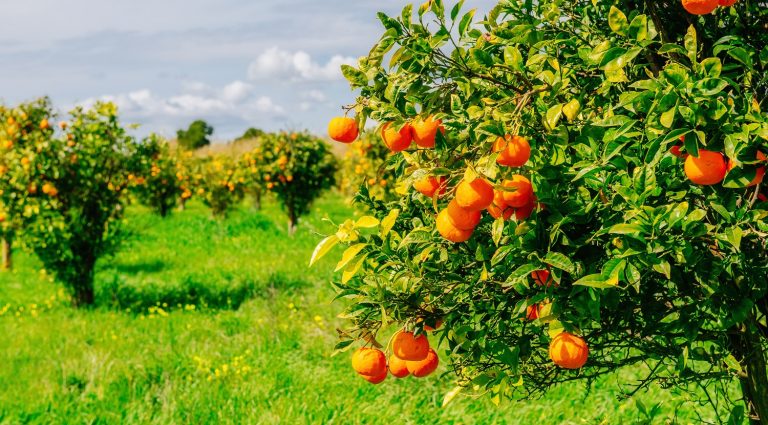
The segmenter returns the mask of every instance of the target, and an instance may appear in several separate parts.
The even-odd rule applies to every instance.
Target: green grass
[[[137,206],[129,209],[126,225],[133,235],[119,254],[102,262],[97,277],[97,309],[76,311],[68,306],[63,292],[30,256],[17,251],[15,271],[0,274],[0,423],[115,423],[257,423],[312,424],[321,423],[476,424],[534,424],[633,423],[644,418],[637,405],[661,406],[652,423],[700,423],[696,411],[709,421],[716,421],[713,412],[688,401],[685,394],[653,387],[631,399],[619,400],[619,384],[629,384],[635,373],[625,370],[599,381],[588,394],[582,384],[564,385],[538,400],[492,404],[488,398],[460,397],[446,407],[441,407],[443,395],[453,387],[450,374],[422,379],[389,380],[375,387],[358,378],[350,368],[348,354],[330,357],[342,305],[330,302],[333,257],[308,270],[307,261],[321,234],[332,228],[321,219],[327,216],[338,222],[353,212],[337,195],[322,199],[294,237],[287,236],[285,218],[272,202],[257,213],[244,206],[222,222],[213,221],[203,207],[195,204],[163,221]]]

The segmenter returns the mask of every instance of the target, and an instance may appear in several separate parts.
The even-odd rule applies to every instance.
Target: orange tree
[[[228,156],[220,155],[200,158],[193,164],[192,184],[196,189],[196,193],[206,206],[210,207],[213,217],[222,218],[244,198],[244,185],[245,179],[237,162]]]
[[[388,199],[392,197],[395,190],[395,171],[389,167],[388,160],[391,156],[391,152],[376,133],[362,133],[359,138],[359,142],[350,145],[340,161],[340,169],[338,178],[341,191],[348,195],[355,194],[363,185],[368,192],[380,199]]]
[[[22,104],[12,108],[0,107],[0,178],[0,234],[2,238],[2,266],[5,270],[12,267],[12,242],[21,231],[24,223],[24,214],[30,212],[30,208],[34,208],[31,198],[44,188],[37,187],[39,171],[34,162],[35,157],[44,146],[53,133],[51,126],[52,112],[50,101],[46,97],[31,102]]]
[[[338,232],[319,243],[311,263],[339,242],[349,245],[338,268],[345,270],[337,286],[341,295],[352,301],[348,315],[353,321],[340,348],[359,338],[372,344],[379,329],[393,322],[421,333],[428,323],[444,322],[438,333],[462,387],[479,388],[495,397],[539,395],[558,383],[580,379],[589,382],[620,367],[646,365],[634,392],[654,383],[683,388],[705,386],[713,404],[725,400],[736,423],[748,415],[754,423],[768,424],[768,380],[766,362],[768,298],[768,205],[760,193],[768,134],[768,116],[762,109],[768,96],[768,9],[764,2],[742,1],[725,8],[710,0],[701,16],[688,13],[678,1],[502,1],[481,21],[473,24],[473,13],[432,0],[414,12],[409,5],[397,18],[379,14],[386,32],[357,67],[343,66],[344,74],[360,95],[353,106],[359,126],[369,118],[399,126],[409,122],[415,144],[401,154],[398,178],[405,182],[420,182],[426,175],[447,177],[448,191],[429,190],[430,199],[415,190],[388,203],[359,197],[375,216],[342,224]],[[745,403],[729,400],[729,384],[739,383]]]
[[[138,148],[137,157],[139,161],[139,170],[136,176],[131,175],[131,188],[141,203],[145,204],[162,217],[166,217],[178,203],[180,199],[185,199],[191,196],[191,191],[185,185],[185,179],[179,168],[179,157],[171,152],[167,142],[156,135],[152,135],[142,141]]]
[[[120,219],[124,210],[122,195],[128,183],[128,177],[137,167],[136,141],[128,135],[118,120],[116,107],[110,103],[97,103],[91,110],[73,109],[64,136],[40,139],[28,156],[31,169],[35,170],[35,181],[30,183],[30,189],[34,186],[36,190],[27,190],[33,202],[24,212],[23,234],[25,243],[34,250],[46,269],[54,273],[56,279],[70,291],[75,305],[84,306],[94,303],[94,271],[97,260],[117,248],[120,241]]]
[[[287,214],[289,221],[288,228],[290,234],[295,231],[299,218],[309,212],[312,202],[326,190],[334,186],[336,182],[335,175],[339,166],[327,143],[307,133],[281,133],[264,136],[260,145],[264,160],[262,164],[262,178],[266,183],[267,190],[273,193]]]
[[[245,191],[253,198],[254,206],[257,210],[261,209],[262,196],[266,189],[268,182],[264,179],[270,174],[263,173],[262,166],[265,162],[264,152],[261,146],[257,146],[249,152],[244,153],[239,159],[242,172],[245,177]]]

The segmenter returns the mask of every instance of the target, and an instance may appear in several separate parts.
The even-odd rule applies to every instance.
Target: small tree
[[[508,1],[502,1],[475,27],[472,12],[462,13],[460,5],[447,10],[442,0],[422,4],[415,18],[410,6],[397,18],[379,15],[387,31],[357,68],[345,66],[342,71],[361,95],[353,107],[362,123],[369,117],[398,127],[410,122],[417,146],[400,156],[399,179],[410,184],[427,174],[445,176],[450,186],[444,195],[432,190],[430,199],[414,190],[387,204],[359,197],[376,215],[361,222],[367,226],[378,223],[379,232],[360,232],[351,220],[319,245],[314,260],[340,240],[351,245],[339,266],[346,270],[338,287],[350,304],[353,327],[343,334],[370,341],[382,327],[394,322],[422,333],[426,323],[443,320],[440,335],[462,388],[475,387],[495,397],[538,395],[565,381],[594,379],[629,365],[645,372],[635,391],[657,382],[683,389],[694,383],[706,388],[705,402],[729,406],[732,423],[743,422],[745,410],[752,423],[768,424],[768,321],[768,206],[760,192],[768,143],[768,115],[764,110],[768,92],[768,3],[750,0],[719,8],[717,1]],[[733,383],[741,385],[744,405],[729,398]],[[682,6],[707,15],[691,16]]]
[[[54,273],[57,280],[69,289],[75,306],[85,306],[94,303],[94,273],[97,260],[118,247],[123,209],[122,194],[128,183],[128,175],[135,171],[137,144],[119,123],[115,104],[98,102],[90,111],[78,108],[73,111],[64,137],[42,139],[32,148],[34,153],[30,158],[31,169],[37,170],[34,184],[38,189],[30,193],[36,205],[24,211],[24,240],[36,253],[46,268]]]
[[[213,134],[214,129],[203,120],[197,120],[190,124],[188,130],[177,130],[177,137],[178,143],[183,149],[190,150],[196,150],[211,144],[209,137]]]
[[[263,130],[257,128],[251,127],[245,131],[243,135],[235,139],[235,141],[238,141],[254,139],[260,138],[266,134]]]
[[[35,196],[38,190],[39,171],[32,161],[36,156],[40,147],[44,146],[53,133],[50,122],[54,119],[49,99],[42,98],[31,102],[22,104],[14,108],[0,107],[0,179],[0,235],[2,239],[2,269],[12,268],[12,251],[13,241],[23,229],[24,221],[24,213],[35,205],[31,198]]]
[[[156,135],[151,135],[138,146],[137,157],[140,162],[138,176],[131,175],[131,188],[140,201],[162,217],[167,217],[182,197],[192,194],[184,185],[184,176],[179,174],[178,159],[177,155],[171,153],[168,143]]]
[[[272,134],[264,138],[260,146],[264,154],[263,175],[267,189],[275,194],[288,216],[289,221],[288,229],[291,234],[295,231],[299,218],[309,212],[312,202],[326,190],[335,185],[335,174],[338,168],[336,159],[325,142],[306,133],[284,133]]]
[[[261,146],[258,146],[251,151],[243,154],[240,159],[240,167],[245,177],[245,192],[253,198],[254,203],[254,207],[257,211],[261,209],[262,196],[266,190],[267,183],[264,179],[267,175],[264,171],[263,167],[265,163],[265,159],[264,152]]]
[[[241,170],[236,161],[227,156],[217,156],[215,157],[206,157],[199,160],[197,164],[197,170],[194,176],[194,185],[197,189],[197,194],[211,210],[213,217],[222,218],[235,206],[243,200],[245,178],[241,174]]]

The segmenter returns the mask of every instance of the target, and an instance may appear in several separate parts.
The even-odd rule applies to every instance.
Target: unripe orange
[[[682,0],[682,5],[688,13],[696,15],[704,15],[712,13],[718,6],[719,3],[718,0]]]
[[[362,347],[355,352],[352,357],[352,365],[354,370],[361,375],[372,377],[378,376],[387,371],[386,360],[384,353],[380,350],[373,348]]]
[[[534,195],[532,185],[529,179],[521,175],[515,175],[509,180],[505,180],[502,184],[503,188],[513,189],[509,191],[503,191],[503,197],[507,205],[516,208],[524,207],[532,203]]]
[[[401,331],[395,335],[392,342],[393,354],[403,360],[410,361],[418,361],[423,360],[427,357],[430,350],[429,342],[423,333],[416,337],[413,332]]]
[[[424,359],[416,361],[406,361],[407,369],[414,377],[419,378],[428,376],[436,370],[439,364],[439,357],[433,349],[429,348],[427,354]]]
[[[726,175],[727,169],[725,159],[721,153],[701,149],[698,153],[698,158],[691,155],[686,158],[684,166],[685,173],[691,182],[701,185],[713,185],[722,181]]]
[[[335,117],[329,122],[328,129],[329,136],[334,140],[343,143],[352,143],[358,137],[359,131],[357,123],[353,118],[345,117]]]
[[[401,359],[393,354],[389,358],[389,370],[391,374],[397,378],[403,378],[409,375],[410,373],[407,368],[406,361]]]
[[[494,152],[500,152],[497,158],[497,163],[500,165],[512,167],[522,167],[529,160],[531,152],[530,144],[525,137],[508,135],[505,137],[499,137],[494,144],[493,148]]]
[[[448,210],[443,210],[438,215],[436,219],[436,227],[441,236],[447,240],[456,243],[461,243],[469,240],[473,232],[473,229],[465,230],[458,229],[452,222],[448,214]]]
[[[458,205],[455,199],[451,201],[446,209],[448,217],[455,227],[461,230],[472,230],[478,225],[481,219],[481,211],[473,211],[465,209]]]
[[[446,190],[446,181],[445,177],[437,178],[433,176],[427,176],[413,183],[414,188],[425,196],[432,198],[439,189],[439,194],[444,194]]]
[[[494,194],[493,186],[489,182],[482,178],[476,178],[471,181],[464,180],[457,186],[455,200],[459,207],[472,211],[479,211],[488,207],[493,202]]]
[[[420,118],[414,121],[411,126],[413,135],[413,141],[419,146],[423,148],[434,148],[436,136],[438,129],[445,135],[445,130],[442,125],[442,121],[438,119],[436,121],[433,116],[430,116],[425,119]]]
[[[407,122],[399,131],[389,123],[386,123],[382,128],[382,138],[389,149],[393,152],[401,152],[409,147],[413,139],[412,128]]]
[[[566,332],[562,332],[555,337],[551,342],[549,348],[549,354],[554,363],[562,368],[571,369],[576,369],[580,368],[586,363],[589,352],[587,344],[582,338]]]

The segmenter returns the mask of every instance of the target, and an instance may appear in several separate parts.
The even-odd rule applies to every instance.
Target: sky
[[[329,118],[341,113],[341,105],[353,103],[355,96],[341,75],[340,66],[367,54],[383,32],[375,13],[399,14],[407,0],[24,0],[3,5],[3,23],[0,27],[0,103],[12,104],[46,95],[51,97],[58,110],[65,112],[76,105],[90,105],[96,100],[111,100],[118,104],[123,122],[140,124],[140,134],[154,132],[170,137],[196,119],[204,119],[215,128],[214,139],[221,141],[241,135],[249,126],[269,131],[306,129],[321,135]],[[496,2],[491,0],[467,0],[464,7],[486,11]],[[449,7],[455,2],[446,0]]]

